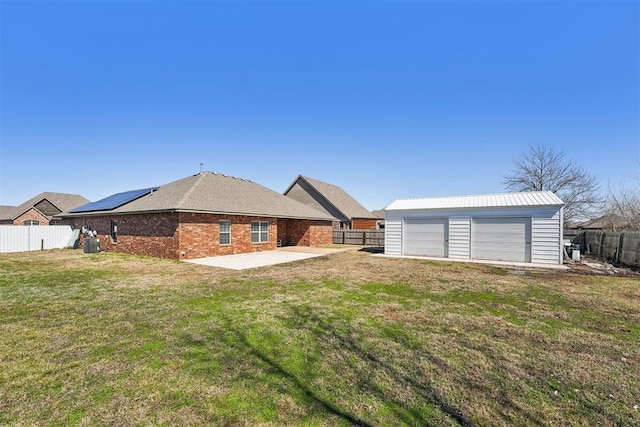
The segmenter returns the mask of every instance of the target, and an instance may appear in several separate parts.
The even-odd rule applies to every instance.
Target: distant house
[[[384,208],[379,210],[375,210],[371,211],[372,215],[376,218],[377,225],[377,229],[384,229],[385,227],[385,212]]]
[[[210,172],[204,172],[157,187],[118,193],[101,200],[78,207],[59,217],[77,229],[88,229],[97,232],[102,250],[169,258],[194,258],[272,250],[281,245],[315,246],[332,243],[333,217],[289,198],[249,180]]]
[[[13,214],[16,208],[15,206],[0,205],[0,224],[13,224]]]
[[[619,215],[613,214],[607,214],[600,217],[586,221],[576,223],[568,224],[567,228],[572,229],[596,231],[627,231],[632,228],[627,220]]]
[[[59,193],[51,192],[44,192],[17,206],[0,206],[0,224],[7,225],[50,225],[59,221],[54,217],[90,201],[82,196],[74,194]]]
[[[292,199],[325,213],[338,219],[340,228],[358,229],[377,229],[377,218],[345,191],[340,187],[307,177],[300,175],[293,182],[285,191],[284,195]]]

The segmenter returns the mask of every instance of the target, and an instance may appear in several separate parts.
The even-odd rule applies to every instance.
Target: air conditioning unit
[[[99,253],[100,251],[99,239],[95,238],[88,238],[88,237],[83,240],[83,249],[84,253]]]

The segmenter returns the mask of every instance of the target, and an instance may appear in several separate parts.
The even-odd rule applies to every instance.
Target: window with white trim
[[[251,221],[251,243],[263,243],[268,242],[269,228],[269,223],[266,221]]]
[[[39,225],[39,221],[35,220],[27,220],[23,222],[23,225],[28,226],[35,226]]]
[[[117,243],[118,239],[118,229],[117,222],[112,220],[111,222],[110,220],[110,234],[111,232],[112,241],[115,243]]]
[[[229,245],[231,242],[231,220],[219,220],[219,245]]]

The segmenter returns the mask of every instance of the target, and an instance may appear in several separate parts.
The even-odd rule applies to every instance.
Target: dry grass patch
[[[0,424],[109,425],[187,424],[432,425],[497,425],[577,424],[632,425],[640,422],[635,405],[640,405],[640,287],[635,279],[538,272],[524,274],[478,265],[381,258],[358,252],[346,252],[299,262],[237,272],[173,261],[106,253],[86,255],[74,250],[0,255]]]

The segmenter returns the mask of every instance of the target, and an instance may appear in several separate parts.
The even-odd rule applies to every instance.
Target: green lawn
[[[300,262],[241,272],[223,270],[173,261],[105,253],[88,255],[73,250],[0,255],[0,425],[330,425],[598,425],[640,425],[640,280],[566,273],[516,272],[486,266],[381,258],[358,252],[347,252]]]

